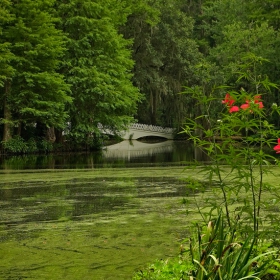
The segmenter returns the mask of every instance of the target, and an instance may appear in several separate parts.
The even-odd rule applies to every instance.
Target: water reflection
[[[0,226],[3,224],[14,225],[22,223],[44,221],[75,220],[83,220],[87,215],[111,212],[120,209],[124,210],[139,207],[139,203],[138,198],[152,198],[183,197],[187,192],[184,181],[176,180],[173,178],[120,178],[114,177],[104,179],[100,178],[87,181],[86,179],[61,183],[55,182],[52,183],[38,182],[34,186],[28,182],[12,183],[4,185],[0,183]]]
[[[136,140],[132,141],[126,140],[119,143],[112,145],[106,146],[103,151],[104,158],[122,158],[130,160],[134,158],[141,157],[149,157],[155,155],[155,154],[172,153],[174,146],[174,141],[169,140],[161,142],[152,142],[154,143],[141,142]]]
[[[168,164],[180,164],[193,161],[194,159],[199,160],[197,157],[194,157],[194,149],[192,144],[186,141],[176,141],[170,140],[159,142],[141,142],[136,140],[130,141],[126,140],[114,145],[109,145],[100,151],[88,153],[72,153],[41,155],[27,155],[7,157],[0,157],[0,169],[13,169],[70,169],[96,168],[105,167],[115,167],[146,166]]]
[[[66,219],[71,220],[83,219],[85,215],[109,212],[114,210],[119,207],[125,208],[124,205],[128,204],[131,197],[136,195],[133,179],[128,178],[110,178],[110,180],[100,179],[88,182],[86,180],[75,182],[49,184],[45,182],[39,182],[33,186],[28,182],[22,182],[16,186],[17,184],[10,184],[13,188],[2,188],[4,186],[0,184],[0,210],[1,217],[0,224],[7,224],[12,225],[36,221],[49,221]]]

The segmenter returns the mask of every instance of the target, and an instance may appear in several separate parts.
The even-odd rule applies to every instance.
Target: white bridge
[[[169,140],[174,139],[174,137],[175,129],[171,128],[165,128],[158,126],[143,124],[135,123],[130,125],[127,129],[127,130],[117,133],[121,138],[125,140],[135,140],[143,137],[152,136],[160,137],[165,138]],[[100,126],[99,124],[99,129],[103,132],[101,133],[107,134],[114,135],[115,133],[108,129],[104,129],[101,124]]]

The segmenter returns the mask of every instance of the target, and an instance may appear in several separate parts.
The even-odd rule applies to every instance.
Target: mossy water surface
[[[149,262],[159,259],[177,255],[179,251],[179,243],[186,235],[186,220],[185,209],[181,202],[186,193],[186,184],[180,178],[188,176],[182,167],[156,168],[70,170],[41,170],[17,171],[5,170],[1,172],[0,195],[0,213],[1,217],[0,234],[0,279],[130,279],[134,271],[142,267]]]
[[[134,272],[157,259],[163,259],[178,255],[181,241],[188,236],[188,224],[192,222],[186,214],[186,208],[181,202],[187,196],[189,190],[187,184],[183,179],[190,176],[199,179],[204,179],[199,167],[195,169],[180,166],[168,166],[164,167],[77,169],[69,170],[1,170],[0,175],[1,179],[0,188],[0,279],[92,279],[97,280],[106,279],[131,279]],[[279,175],[266,177],[270,183],[277,186]],[[197,192],[197,199],[201,196]]]

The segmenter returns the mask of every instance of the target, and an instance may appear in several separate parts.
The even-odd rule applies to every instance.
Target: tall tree
[[[11,138],[11,110],[9,102],[10,96],[10,86],[12,77],[15,71],[10,62],[15,58],[10,49],[11,44],[4,39],[3,33],[7,25],[14,19],[14,15],[10,13],[12,3],[8,0],[5,1],[1,1],[0,6],[0,67],[0,92],[1,90],[0,98],[2,106],[1,107],[1,122],[3,130],[2,132],[3,136],[3,140],[6,141]]]
[[[199,59],[199,55],[196,43],[192,38],[193,24],[193,20],[184,11],[184,6],[180,0],[174,1],[162,1],[150,2],[150,6],[158,16],[158,21],[151,22],[147,20],[147,14],[139,12],[130,17],[124,30],[125,37],[134,39],[133,51],[134,49],[133,57],[135,61],[134,74],[134,82],[140,89],[146,98],[142,105],[140,105],[138,113],[138,119],[146,123],[157,124],[165,126],[178,126],[185,117],[186,108],[184,101],[184,96],[177,94],[182,90],[182,86],[188,81],[194,80],[194,74],[192,64],[196,64]]]
[[[15,16],[8,23],[3,26],[1,38],[9,43],[9,50],[13,57],[9,61],[9,65],[13,70],[12,75],[6,79],[6,84],[0,95],[5,96],[6,103],[5,108],[9,108],[9,113],[4,115],[3,122],[11,124],[20,128],[23,125],[35,125],[39,123],[43,124],[47,127],[57,127],[64,126],[66,116],[65,103],[72,101],[67,95],[68,87],[64,80],[62,75],[57,73],[57,69],[59,65],[61,56],[65,50],[64,46],[65,42],[63,34],[55,28],[55,19],[52,12],[53,0],[43,0],[33,1],[29,0],[15,1],[11,0],[9,8],[10,13]],[[9,133],[5,131],[3,140],[7,142]]]
[[[119,26],[125,22],[129,9],[118,1],[113,0],[105,1],[100,0],[94,1],[66,0],[58,4],[58,11],[61,18],[61,29],[67,34],[68,38],[67,46],[68,50],[65,56],[65,63],[61,69],[71,87],[73,102],[69,109],[71,128],[71,136],[78,142],[86,142],[92,133],[99,133],[98,128],[99,122],[104,126],[109,126],[115,129],[121,129],[132,120],[135,113],[140,96],[137,88],[132,85],[131,79],[132,77],[131,70],[133,66],[133,62],[129,48],[131,42],[118,33]]]

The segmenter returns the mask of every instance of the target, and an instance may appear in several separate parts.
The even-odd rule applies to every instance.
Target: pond
[[[187,236],[188,223],[182,201],[187,193],[186,183],[182,179],[189,175],[183,167],[194,159],[194,153],[190,145],[185,142],[166,141],[163,143],[125,143],[109,146],[100,153],[14,157],[1,159],[0,206],[0,279],[123,279],[131,279],[133,273],[156,259],[162,259],[178,255],[181,240]]]

